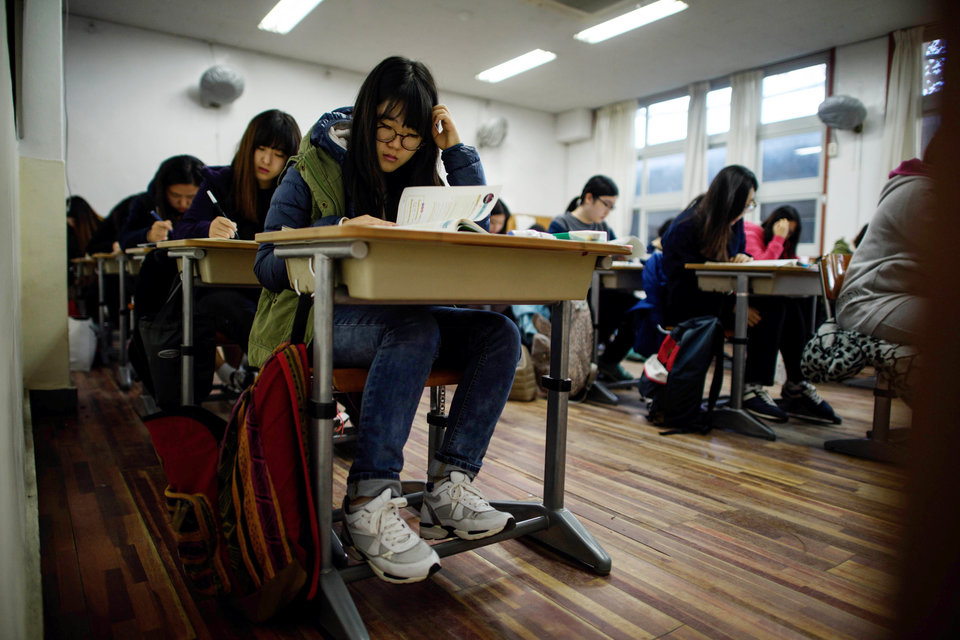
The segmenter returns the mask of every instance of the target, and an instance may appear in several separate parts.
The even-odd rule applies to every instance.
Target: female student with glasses
[[[348,475],[344,504],[345,538],[383,580],[397,583],[418,582],[440,568],[437,553],[420,538],[441,539],[453,535],[467,539],[483,538],[514,527],[513,515],[496,511],[472,483],[508,396],[519,357],[519,336],[515,325],[503,315],[482,310],[419,306],[339,305],[334,308],[333,357],[335,366],[369,368],[360,411],[357,450]],[[364,80],[354,105],[322,115],[302,143],[273,198],[265,225],[266,230],[328,225],[394,225],[400,196],[406,186],[441,185],[436,158],[442,159],[450,185],[484,184],[485,178],[476,149],[462,144],[448,109],[439,103],[434,79],[422,63],[394,56],[379,63]],[[442,445],[430,462],[418,536],[398,513],[404,505],[399,477],[403,464],[402,452],[429,373],[435,362],[465,372],[453,398]],[[271,244],[262,244],[254,268],[264,287],[249,344],[250,363],[259,366],[278,344],[290,338],[298,295],[290,289],[284,260],[275,256]]]
[[[755,196],[759,184],[752,171],[739,164],[723,168],[714,179],[706,193],[696,198],[673,222],[662,239],[663,252],[662,265],[667,282],[664,315],[667,324],[675,324],[695,316],[715,315],[728,327],[733,327],[733,297],[722,294],[699,291],[695,272],[685,269],[685,264],[713,261],[743,263],[753,259],[746,251],[743,215],[757,208]],[[802,310],[788,299],[771,296],[751,296],[749,301],[747,349],[743,408],[757,416],[775,422],[785,422],[790,414],[813,422],[840,423],[831,406],[821,398],[813,385],[805,380],[800,370],[800,356],[809,335]],[[788,378],[781,391],[782,399],[775,403],[764,387],[773,385],[778,351],[782,355]]]

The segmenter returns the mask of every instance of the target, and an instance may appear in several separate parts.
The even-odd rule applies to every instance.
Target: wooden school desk
[[[742,407],[746,353],[748,302],[749,295],[806,296],[816,296],[820,294],[819,269],[815,267],[751,265],[750,263],[708,263],[704,264],[685,264],[686,268],[696,272],[699,287],[702,291],[721,292],[732,292],[736,294],[733,358],[729,405],[718,407],[709,418],[712,426],[731,430],[746,435],[772,440],[776,439],[775,432],[767,425],[747,412]]]
[[[608,267],[594,270],[590,292],[591,313],[594,332],[592,362],[599,365],[598,359],[600,302],[599,298],[601,289],[611,289],[625,291],[641,291],[643,287],[643,266],[640,262],[615,261]],[[595,380],[587,395],[588,400],[599,402],[604,404],[617,405],[619,401],[618,397],[609,389],[635,385],[636,381],[624,381],[609,383]]]
[[[287,259],[291,285],[301,292],[314,292],[313,390],[314,415],[332,415],[332,344],[334,303],[418,303],[439,304],[552,303],[552,341],[546,436],[543,502],[493,502],[498,509],[512,512],[518,522],[514,530],[474,542],[455,538],[433,546],[441,557],[519,536],[529,536],[605,576],[610,570],[610,557],[563,504],[567,406],[567,337],[571,300],[585,298],[597,260],[608,261],[607,256],[628,254],[629,246],[488,234],[420,231],[385,227],[327,226],[257,234],[257,241],[276,243],[275,255]],[[373,575],[367,563],[337,569],[333,563],[332,502],[332,419],[315,417],[311,421],[312,470],[320,535],[321,573],[317,607],[319,623],[335,637],[368,638],[366,630],[344,583]]]
[[[193,352],[194,342],[193,317],[194,301],[194,285],[205,286],[246,286],[261,287],[253,271],[258,244],[254,241],[197,238],[164,241],[157,244],[157,248],[167,248],[169,256],[178,259],[183,287],[182,295],[183,305],[183,338],[181,350],[181,405],[194,405],[194,356]]]

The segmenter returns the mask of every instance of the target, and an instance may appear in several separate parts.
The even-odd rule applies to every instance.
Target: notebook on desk
[[[408,187],[403,191],[397,213],[397,225],[409,228],[450,231],[466,231],[487,232],[478,223],[488,217],[498,199],[502,186],[472,185],[468,186],[434,186]]]

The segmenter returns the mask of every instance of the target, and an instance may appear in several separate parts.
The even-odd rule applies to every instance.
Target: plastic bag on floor
[[[68,317],[68,324],[70,367],[70,371],[89,371],[95,358],[97,346],[97,336],[95,326],[91,318],[78,318]]]

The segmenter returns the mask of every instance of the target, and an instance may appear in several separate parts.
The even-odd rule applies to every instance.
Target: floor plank
[[[637,390],[619,390],[620,405],[570,404],[564,501],[613,558],[612,574],[599,577],[533,543],[513,540],[443,559],[444,570],[424,583],[400,587],[370,579],[347,586],[372,637],[394,639],[435,638],[668,638],[672,640],[767,638],[882,638],[890,636],[904,495],[902,469],[824,451],[824,439],[860,436],[871,426],[871,390],[831,383],[818,388],[843,418],[843,425],[825,427],[792,422],[774,427],[779,439],[773,442],[717,431],[702,435],[661,436],[657,427],[648,423]],[[73,375],[81,399],[77,417],[34,419],[46,637],[267,638],[318,638],[311,602],[295,605],[267,623],[254,625],[214,599],[194,597],[180,570],[163,500],[164,477],[140,417],[139,384],[128,392],[119,392],[109,369]],[[477,482],[490,498],[533,499],[541,496],[546,402],[543,396],[530,403],[508,403]],[[405,453],[404,479],[421,479],[426,465],[425,395]],[[335,461],[335,500],[342,498],[350,447],[339,447]],[[897,400],[893,414],[896,425],[909,425],[910,410]],[[209,407],[224,415],[230,405],[216,402]]]

